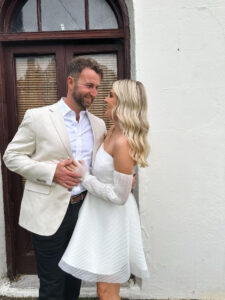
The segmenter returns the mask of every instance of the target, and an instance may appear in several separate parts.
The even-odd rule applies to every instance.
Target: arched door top
[[[79,0],[75,1],[69,0],[57,0],[53,8],[52,5],[52,0],[21,0],[13,1],[1,0],[2,8],[0,16],[0,32],[5,33],[18,32],[22,33],[26,32],[39,33],[45,31],[58,31],[107,30],[124,30],[128,26],[127,11],[126,6],[123,0]],[[33,15],[32,19],[29,18]]]
[[[106,0],[93,0],[89,1],[79,0],[74,1],[72,0],[55,0],[54,5],[52,5],[52,0],[23,0],[23,6],[14,12],[10,28],[11,32],[26,32],[49,31],[79,30],[108,29],[118,29],[118,24],[117,19],[112,9]]]

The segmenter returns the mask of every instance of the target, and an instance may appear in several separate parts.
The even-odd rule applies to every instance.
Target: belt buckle
[[[84,199],[84,195],[83,192],[79,194],[74,196],[75,197],[72,196],[70,200],[71,204],[73,204],[78,203]],[[77,201],[74,199],[79,198]]]

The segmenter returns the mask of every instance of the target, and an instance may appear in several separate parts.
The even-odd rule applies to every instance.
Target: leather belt
[[[71,204],[77,203],[83,200],[84,200],[85,197],[87,193],[87,191],[85,191],[81,193],[80,194],[71,196],[70,201]]]

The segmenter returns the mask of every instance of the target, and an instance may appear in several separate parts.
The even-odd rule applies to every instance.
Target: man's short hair
[[[71,76],[75,78],[76,81],[79,77],[81,72],[86,68],[92,69],[94,71],[99,75],[102,80],[103,78],[103,70],[100,66],[97,61],[91,58],[79,57],[77,57],[73,59],[72,60],[68,65],[67,68],[66,77]]]

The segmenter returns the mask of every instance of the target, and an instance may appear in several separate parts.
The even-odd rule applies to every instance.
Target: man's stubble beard
[[[90,96],[92,98],[92,102],[91,103],[90,105],[89,105],[85,105],[85,101],[84,100],[85,95],[83,95],[80,93],[79,92],[76,86],[73,90],[72,95],[72,97],[76,104],[78,104],[81,109],[85,110],[90,107],[90,106],[93,103],[94,99],[94,98]]]

